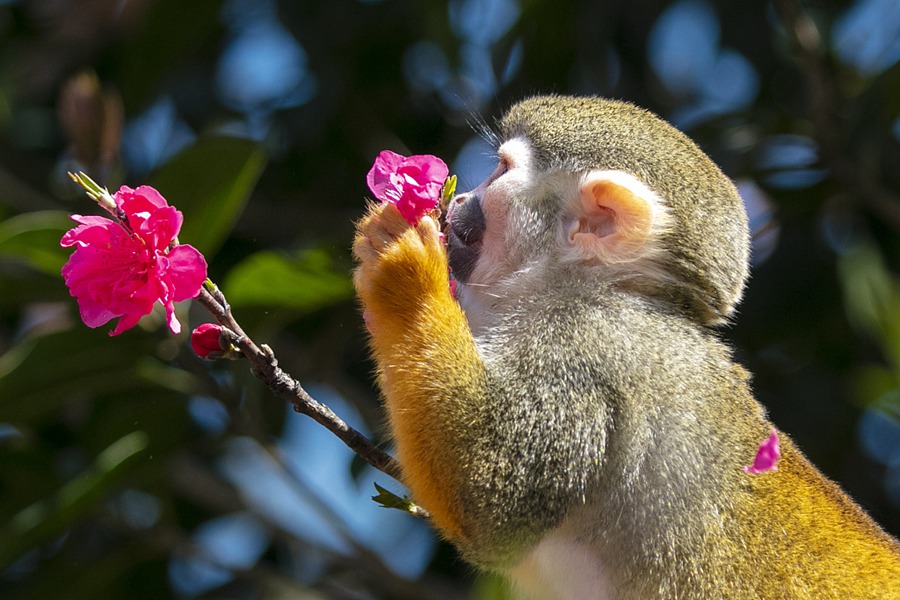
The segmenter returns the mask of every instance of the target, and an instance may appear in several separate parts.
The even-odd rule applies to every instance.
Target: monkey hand
[[[416,226],[409,225],[394,204],[371,205],[368,213],[358,224],[353,250],[359,264],[354,275],[354,283],[362,303],[368,327],[372,333],[382,334],[409,326],[422,314],[449,300],[449,282],[446,252],[437,223],[431,216],[423,216]]]
[[[403,478],[417,502],[430,512],[434,523],[450,538],[462,543],[464,538],[460,505],[456,500],[466,475],[459,467],[469,447],[455,432],[457,424],[471,421],[466,404],[481,405],[485,382],[484,367],[478,354],[465,315],[450,293],[447,256],[437,224],[431,216],[425,216],[414,226],[409,225],[393,204],[371,206],[366,216],[358,224],[353,250],[358,262],[354,280],[371,336],[370,341],[403,473]]]

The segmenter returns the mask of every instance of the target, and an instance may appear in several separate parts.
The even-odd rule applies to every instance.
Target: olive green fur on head
[[[514,104],[501,120],[502,138],[509,139],[521,136],[529,139],[544,169],[580,172],[598,169],[619,170],[632,174],[660,196],[669,207],[677,224],[664,244],[671,249],[668,268],[681,286],[666,291],[670,299],[676,291],[681,297],[676,299],[699,321],[712,325],[726,321],[741,298],[748,274],[749,236],[746,213],[736,187],[692,140],[652,113],[628,103],[596,97],[537,96]]]

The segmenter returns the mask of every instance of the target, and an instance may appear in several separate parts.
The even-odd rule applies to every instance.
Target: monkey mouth
[[[449,250],[449,262],[451,270],[455,278],[464,283],[469,279],[480,255],[486,223],[479,196],[474,194],[468,194],[455,198],[448,210],[445,234],[447,238]]]

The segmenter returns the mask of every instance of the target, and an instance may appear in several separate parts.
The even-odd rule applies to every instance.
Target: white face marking
[[[508,229],[511,203],[515,197],[523,195],[535,178],[532,170],[533,158],[530,146],[524,139],[517,138],[505,142],[498,150],[498,167],[490,177],[474,191],[481,194],[481,205],[486,225],[480,257],[469,282],[473,285],[488,286],[496,282],[501,277],[510,273],[508,246],[509,236],[516,234]]]

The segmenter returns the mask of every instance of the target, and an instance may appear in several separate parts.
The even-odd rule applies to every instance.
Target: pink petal
[[[388,150],[383,150],[377,157],[372,167],[367,175],[367,185],[378,200],[386,201],[385,193],[389,190],[397,188],[391,181],[391,175],[394,174],[401,165],[404,157],[398,154]]]
[[[178,234],[183,220],[181,212],[170,206],[158,191],[149,186],[141,186],[134,190],[123,185],[113,197],[118,207],[125,215],[132,230],[136,234],[140,236],[152,247],[157,250],[162,250],[171,243]]]
[[[127,186],[123,186],[112,196],[117,205],[125,214],[140,212],[152,212],[157,209],[169,206],[167,202],[161,194],[154,188],[150,186],[144,185],[134,189]]]
[[[142,317],[152,312],[156,302],[160,301],[164,293],[164,286],[156,278],[150,277],[144,280],[148,272],[138,273],[139,277],[120,280],[107,295],[107,302],[110,309],[122,316],[129,325],[125,325],[120,321],[116,331],[123,331],[137,323]]]
[[[433,155],[415,155],[406,158],[402,166],[405,169],[414,168],[418,173],[417,180],[422,183],[430,181],[442,184],[449,174],[449,170],[445,162]]]
[[[193,298],[197,296],[203,283],[207,277],[207,264],[202,254],[195,248],[186,244],[175,246],[168,254],[168,267],[167,271],[173,288],[173,300],[177,302]]]
[[[421,192],[423,190],[408,189],[399,199],[394,202],[404,219],[411,225],[415,225],[422,216],[436,207],[439,201],[437,196],[429,197]]]
[[[118,316],[100,305],[94,302],[90,298],[78,299],[79,312],[84,324],[91,328],[96,328],[101,326]]]
[[[773,428],[770,436],[760,444],[752,466],[743,466],[745,472],[753,474],[759,474],[778,470],[777,463],[781,455],[777,431]]]
[[[169,205],[165,199],[156,189],[151,186],[145,185],[141,185],[134,189],[135,195],[141,196],[148,202],[160,208],[168,207]]]
[[[120,230],[123,235],[124,231],[119,224],[107,218],[96,216],[91,216],[71,215],[70,218],[80,224],[64,234],[60,241],[61,247],[69,247],[75,245],[84,246],[94,244],[104,244],[113,233],[112,228]]]
[[[114,330],[109,333],[110,336],[117,336],[136,325],[144,315],[140,315],[132,313],[132,314],[125,315],[120,318]]]
[[[140,223],[136,230],[155,251],[164,251],[178,235],[183,222],[183,214],[173,207],[168,206],[156,210]]]
[[[170,303],[165,304],[166,318],[166,323],[170,330],[173,334],[177,335],[181,332],[181,327],[180,323],[174,313],[174,305]]]
[[[449,172],[446,164],[440,159],[432,155],[418,155],[407,157],[385,150],[379,154],[367,176],[367,182],[374,195],[381,201],[394,203],[406,221],[413,225],[425,214],[437,206],[443,184]]]

